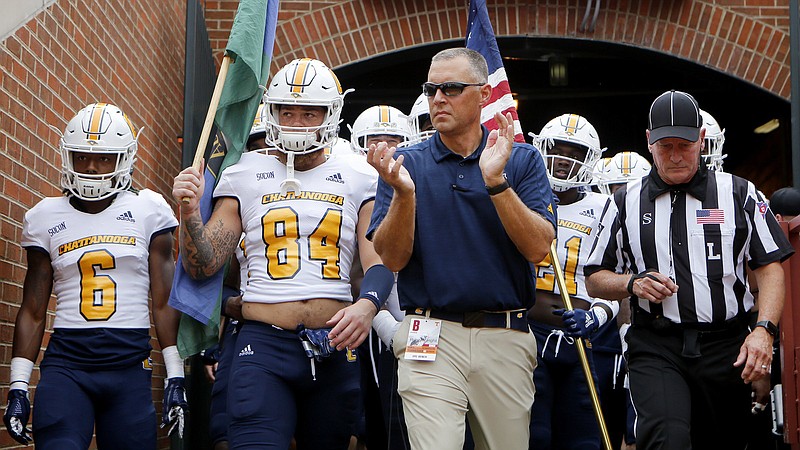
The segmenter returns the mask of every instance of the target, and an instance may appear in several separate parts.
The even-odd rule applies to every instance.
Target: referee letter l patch
[[[719,260],[721,259],[721,255],[719,253],[715,254],[714,247],[714,243],[708,242],[706,243],[707,247],[707,259],[710,260]]]

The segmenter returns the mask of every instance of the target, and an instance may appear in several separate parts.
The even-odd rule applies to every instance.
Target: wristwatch
[[[774,337],[777,336],[778,332],[778,328],[775,324],[768,320],[762,320],[764,321],[759,321],[756,323],[754,328],[761,327],[763,327],[770,335]]]

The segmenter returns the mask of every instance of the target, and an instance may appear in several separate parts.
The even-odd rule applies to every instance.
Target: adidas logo
[[[344,184],[344,181],[340,173],[336,173],[327,177],[326,180],[342,184]]]
[[[126,212],[117,217],[116,220],[127,221],[134,223],[135,223],[135,219],[133,217],[131,212],[130,211],[126,211]]]
[[[240,357],[245,356],[249,356],[254,355],[254,351],[252,351],[250,344],[247,344],[240,352],[238,356]]]
[[[594,214],[594,210],[592,209],[589,209],[579,212],[579,216],[580,215],[592,218],[596,218]]]

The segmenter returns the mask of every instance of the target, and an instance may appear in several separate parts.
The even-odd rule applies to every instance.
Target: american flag
[[[514,122],[515,142],[525,142],[519,119],[514,104],[509,84],[489,16],[485,0],[470,0],[470,9],[467,27],[466,47],[482,54],[488,63],[489,75],[489,82],[492,87],[492,94],[489,101],[482,111],[481,116],[482,123],[490,130],[499,128],[494,119],[495,112],[511,113]]]
[[[696,218],[697,224],[723,224],[725,220],[724,210],[718,209],[701,209],[696,211]]]

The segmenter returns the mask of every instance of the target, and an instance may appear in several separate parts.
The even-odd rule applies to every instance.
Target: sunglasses
[[[444,95],[449,97],[461,95],[465,87],[472,86],[482,86],[486,83],[473,83],[453,82],[435,83],[427,82],[422,84],[422,91],[425,96],[430,97],[436,96],[436,90],[441,90]]]

